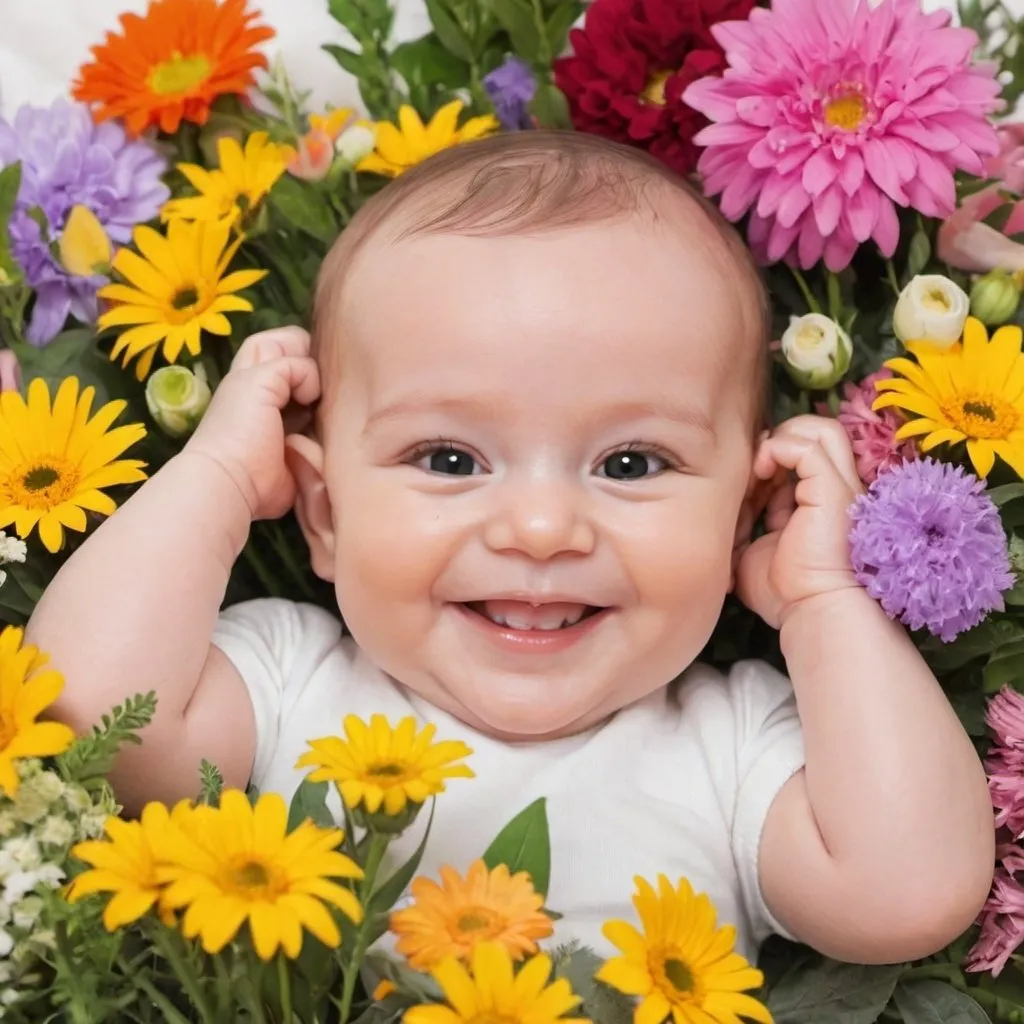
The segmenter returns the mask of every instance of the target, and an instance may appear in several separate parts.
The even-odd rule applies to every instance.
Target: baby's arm
[[[769,507],[769,537],[753,546],[739,576],[744,598],[781,628],[781,644],[795,691],[804,734],[807,767],[787,783],[770,808],[760,846],[760,876],[766,903],[794,934],[834,958],[862,962],[886,962],[917,958],[938,951],[970,925],[986,897],[992,877],[994,853],[993,816],[984,774],[976,752],[934,677],[909,638],[854,581],[848,565],[846,508],[859,487],[846,436],[835,424],[807,417],[786,423],[762,448],[754,468],[765,479],[780,467],[797,472],[797,488]],[[841,552],[843,566],[828,552]]]
[[[291,399],[307,404],[318,397],[317,368],[308,355],[308,335],[296,328],[256,335],[243,345],[232,369],[219,388],[200,427],[181,454],[166,464],[71,557],[45,592],[30,621],[27,637],[48,654],[67,682],[54,713],[80,730],[88,728],[113,706],[135,692],[156,691],[159,703],[153,722],[141,733],[142,745],[124,750],[111,777],[119,798],[132,810],[153,798],[168,801],[196,794],[199,761],[204,757],[219,765],[229,785],[244,786],[250,774],[255,744],[255,722],[245,686],[229,660],[210,644],[231,568],[246,541],[252,519],[281,516],[291,505],[295,488],[285,466],[282,411]]]

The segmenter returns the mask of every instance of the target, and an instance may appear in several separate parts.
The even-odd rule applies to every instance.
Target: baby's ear
[[[335,535],[330,500],[324,477],[324,455],[322,446],[315,440],[305,435],[295,434],[287,436],[285,443],[287,465],[296,483],[297,489],[295,509],[297,518],[308,545],[312,567],[317,576],[326,581],[333,582],[335,573]]]

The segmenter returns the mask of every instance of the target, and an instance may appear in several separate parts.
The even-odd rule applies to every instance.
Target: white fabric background
[[[118,14],[127,10],[143,12],[148,0],[0,0],[0,113],[8,115],[23,103],[46,104],[64,93],[78,66],[88,57],[89,47],[101,41],[106,30],[116,27]],[[279,35],[267,48],[268,55],[281,51],[298,86],[313,89],[316,104],[352,105],[359,102],[353,81],[319,46],[324,42],[344,42],[345,32],[328,16],[326,0],[253,0]],[[422,0],[395,0],[398,13],[396,35],[399,41],[423,34],[428,24]],[[954,7],[955,0],[924,0],[926,8]],[[1008,6],[1024,17],[1024,0],[1009,0]]]

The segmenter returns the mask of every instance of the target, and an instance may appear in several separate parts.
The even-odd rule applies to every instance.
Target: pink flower
[[[20,366],[16,354],[9,349],[0,350],[0,392],[7,391],[16,391],[20,389],[21,379]]]
[[[996,812],[996,826],[1008,829],[1015,839],[1024,834],[1024,696],[1009,687],[1005,687],[989,701],[986,722],[995,735],[995,743],[986,762],[991,796]]]
[[[989,971],[996,977],[1004,969],[1010,957],[1024,941],[1024,889],[1011,872],[1019,869],[1021,861],[1019,849],[1012,847],[1013,855],[1004,859],[1002,865],[996,868],[992,891],[978,919],[981,929],[979,938],[966,957],[965,966],[967,970],[976,972]]]
[[[999,153],[987,162],[984,175],[999,183],[967,197],[959,208],[940,228],[937,241],[937,254],[944,262],[963,271],[985,273],[998,267],[1010,271],[1024,270],[1024,246],[1007,237],[1024,231],[1024,201],[1017,202],[1002,232],[981,221],[1006,201],[999,193],[1000,186],[1024,195],[1024,124],[1009,124],[1001,127],[998,132],[1001,148]]]
[[[883,369],[866,377],[858,384],[848,382],[844,386],[844,397],[839,406],[838,420],[847,432],[855,455],[858,474],[866,485],[873,483],[878,474],[902,462],[915,460],[919,453],[911,440],[896,441],[894,436],[903,421],[894,409],[888,408],[875,412],[871,407],[877,396],[875,381],[893,376],[889,370]]]
[[[746,21],[721,22],[710,29],[724,49],[729,66],[722,77],[707,77],[690,85],[682,99],[714,122],[694,138],[706,148],[697,165],[708,195],[720,195],[721,212],[735,221],[751,210],[749,241],[760,259],[769,262],[787,258],[809,268],[822,258],[836,272],[848,265],[858,245],[872,237],[886,256],[894,253],[899,237],[897,206],[913,208],[928,216],[947,217],[956,208],[954,173],[958,168],[980,175],[984,158],[998,153],[998,139],[986,116],[1000,105],[994,68],[969,65],[977,37],[971,30],[949,27],[949,12],[923,13],[917,0],[774,0],[771,10],[755,8]]]

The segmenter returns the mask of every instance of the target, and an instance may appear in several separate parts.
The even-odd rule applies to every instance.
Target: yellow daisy
[[[69,376],[60,383],[51,409],[49,388],[43,378],[34,378],[28,386],[27,400],[14,390],[0,393],[0,528],[13,524],[18,535],[25,539],[37,525],[40,538],[48,551],[57,552],[63,543],[63,528],[81,532],[87,528],[87,510],[109,516],[117,505],[102,489],[145,480],[142,461],[119,459],[120,455],[146,435],[143,424],[131,424],[109,429],[128,404],[120,400],[107,403],[90,418],[95,389],[87,386],[79,395],[79,381]]]
[[[195,164],[183,163],[176,165],[199,194],[168,201],[161,210],[161,220],[182,219],[200,221],[220,221],[225,219],[232,223],[256,208],[284,172],[293,152],[290,148],[270,142],[267,132],[254,132],[247,138],[244,150],[236,139],[226,136],[218,140],[218,169],[208,170]]]
[[[12,798],[17,794],[20,782],[15,762],[20,759],[58,755],[68,749],[74,740],[74,731],[61,723],[36,721],[41,712],[53,703],[64,687],[63,677],[53,669],[43,669],[49,658],[32,645],[22,645],[23,629],[7,626],[0,634],[0,792]]]
[[[1024,478],[1024,360],[1021,327],[1002,326],[989,341],[985,326],[975,318],[967,318],[962,341],[943,351],[926,342],[912,341],[906,346],[917,362],[903,357],[889,360],[885,365],[900,376],[876,382],[880,395],[873,404],[875,410],[894,406],[915,417],[898,429],[895,439],[918,438],[919,449],[925,453],[940,445],[966,441],[967,452],[978,475],[984,479],[992,469],[997,455]]]
[[[432,1004],[413,1006],[404,1013],[404,1024],[542,1024],[553,1024],[582,1002],[566,979],[560,978],[548,985],[553,963],[546,954],[536,954],[515,974],[511,955],[501,943],[480,943],[473,952],[469,969],[454,957],[446,959],[431,971],[449,1005]],[[570,1018],[579,1024],[590,1024],[585,1018]]]
[[[398,938],[396,948],[416,970],[427,970],[449,955],[466,960],[480,942],[499,941],[517,960],[537,950],[537,940],[552,935],[552,919],[542,911],[543,897],[535,891],[527,872],[511,873],[506,865],[500,864],[490,871],[481,859],[471,864],[464,880],[449,866],[440,868],[442,885],[420,876],[411,882],[412,905],[391,914],[390,929]]]
[[[468,766],[452,763],[472,754],[470,748],[460,741],[432,742],[436,729],[428,723],[417,735],[415,718],[405,716],[393,730],[383,715],[372,715],[369,727],[357,717],[350,715],[343,722],[346,739],[333,736],[308,742],[311,750],[300,756],[296,767],[314,767],[309,777],[312,782],[327,781],[336,783],[346,805],[353,810],[362,805],[368,813],[374,814],[383,806],[386,815],[395,816],[405,811],[407,803],[422,804],[427,798],[445,790],[445,779],[458,777],[469,778],[474,774]]]
[[[395,177],[434,154],[461,143],[484,137],[496,131],[500,126],[496,116],[487,115],[470,118],[460,129],[456,126],[464,104],[457,99],[440,108],[425,127],[416,109],[406,104],[400,108],[397,126],[388,122],[378,122],[376,126],[376,150],[355,165],[358,171],[373,172],[390,177]]]
[[[320,828],[308,820],[286,835],[288,811],[284,801],[277,793],[262,794],[254,808],[240,790],[225,790],[218,809],[203,805],[196,807],[178,829],[167,832],[158,875],[168,886],[163,900],[170,909],[186,908],[181,928],[187,938],[200,937],[204,950],[214,955],[232,940],[247,919],[255,950],[262,960],[271,960],[279,946],[290,959],[299,955],[304,927],[329,947],[338,947],[342,937],[327,904],[337,907],[356,924],[362,920],[362,910],[353,893],[330,878],[361,879],[363,872],[351,859],[336,851],[344,836],[340,830]]]
[[[707,895],[695,895],[687,879],[681,879],[675,889],[664,875],[659,875],[657,894],[643,878],[636,878],[637,891],[632,899],[644,928],[643,934],[626,921],[615,920],[605,923],[602,933],[624,954],[606,961],[595,977],[617,990],[641,999],[635,1013],[634,1024],[661,1024],[671,1015],[675,1024],[733,1024],[741,1017],[768,1024],[772,1024],[772,1016],[760,1002],[742,992],[761,986],[764,976],[733,950],[736,934],[733,926],[716,927],[716,913]]]
[[[97,319],[99,328],[133,326],[119,335],[111,353],[112,360],[122,355],[124,365],[139,356],[135,371],[139,381],[145,378],[162,343],[164,358],[173,363],[185,348],[193,357],[201,353],[200,336],[202,331],[227,337],[232,327],[224,313],[252,311],[252,304],[235,293],[256,283],[267,274],[262,270],[243,270],[225,274],[242,240],[229,241],[231,226],[227,221],[210,223],[175,220],[169,223],[166,238],[147,226],[136,227],[132,238],[140,254],[124,247],[117,252],[112,267],[129,283],[104,286],[98,294],[112,306]]]
[[[108,818],[105,825],[106,839],[82,842],[72,848],[71,854],[92,867],[73,879],[67,897],[73,903],[92,893],[113,893],[103,912],[103,922],[108,931],[113,931],[140,918],[159,902],[163,887],[158,877],[159,854],[170,818],[167,808],[160,803],[149,803],[143,810],[140,820],[127,822],[113,816]],[[165,923],[172,923],[174,918],[165,910],[160,914]]]

